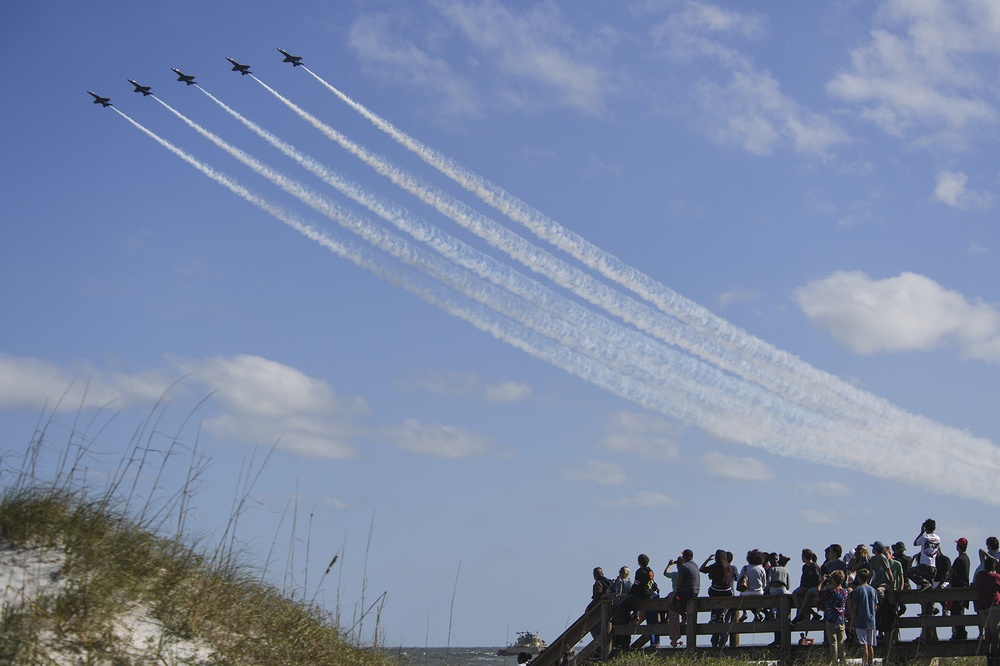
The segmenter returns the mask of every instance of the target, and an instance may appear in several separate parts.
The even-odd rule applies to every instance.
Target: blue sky
[[[221,535],[250,459],[275,446],[239,524],[246,560],[269,563],[274,581],[304,587],[350,624],[384,591],[379,638],[388,645],[499,645],[527,628],[552,639],[584,609],[593,565],[613,571],[647,551],[657,570],[684,548],[784,551],[914,538],[924,517],[935,517],[946,543],[965,535],[976,546],[1000,529],[995,522],[1000,334],[997,130],[1000,126],[1000,10],[993,2],[766,3],[670,1],[501,3],[484,0],[306,2],[282,9],[273,3],[8,3],[0,12],[4,44],[3,223],[0,247],[0,422],[6,483],[40,420],[49,423],[45,449],[55,461],[76,423],[107,423],[87,457],[90,481],[110,473],[141,421],[167,396],[159,429],[209,457],[190,522],[201,535]],[[318,172],[431,242],[415,240],[316,177]],[[153,499],[184,483],[185,467],[174,460]],[[282,153],[222,105],[291,146]],[[308,70],[282,63],[276,46],[303,57]],[[170,67],[195,75],[204,91],[178,83]],[[231,72],[226,56],[251,64],[255,78]],[[156,99],[133,94],[126,77],[152,87]],[[113,110],[92,104],[88,89],[112,98]],[[505,214],[483,199],[509,192]],[[499,248],[513,242],[530,269]],[[346,137],[369,165],[329,137]],[[488,225],[490,241],[469,232],[478,221]],[[544,224],[555,247],[527,228]],[[214,144],[176,114],[219,138]],[[339,564],[319,580],[333,553]],[[450,175],[431,164],[442,155]]]

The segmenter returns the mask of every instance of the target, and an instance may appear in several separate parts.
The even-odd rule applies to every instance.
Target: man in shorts
[[[874,648],[876,640],[876,618],[878,607],[878,593],[869,583],[872,573],[867,569],[863,568],[856,573],[855,583],[856,587],[850,594],[848,602],[848,608],[851,621],[858,643],[864,650],[862,662],[866,666],[870,666],[874,659]]]

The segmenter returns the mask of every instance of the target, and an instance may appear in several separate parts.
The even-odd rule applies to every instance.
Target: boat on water
[[[506,647],[498,650],[497,654],[501,656],[516,656],[522,653],[533,655],[537,655],[547,647],[547,643],[543,640],[534,632],[518,632],[516,641],[510,644]]]

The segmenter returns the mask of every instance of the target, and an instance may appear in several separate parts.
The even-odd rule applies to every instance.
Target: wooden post
[[[687,601],[686,616],[686,647],[690,649],[696,648],[698,632],[698,601],[696,597]]]
[[[777,609],[778,617],[780,621],[780,632],[779,643],[781,654],[781,659],[783,663],[790,663],[792,640],[791,619],[792,599],[790,594],[784,594],[780,596],[780,604]]]
[[[609,659],[612,636],[611,632],[612,628],[611,619],[611,607],[612,601],[607,600],[601,603],[601,628],[599,640],[600,648],[600,660],[604,661]]]

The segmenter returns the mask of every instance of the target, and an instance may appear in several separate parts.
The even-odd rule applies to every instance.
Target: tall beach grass
[[[187,437],[196,409],[170,434],[165,431],[167,400],[161,400],[148,413],[113,459],[98,445],[119,415],[105,411],[85,422],[80,411],[71,426],[64,427],[52,416],[42,419],[24,450],[0,457],[0,553],[6,561],[48,561],[45,584],[6,590],[0,616],[0,664],[294,664],[380,666],[394,663],[374,638],[366,645],[340,625],[340,605],[331,612],[310,601],[316,597],[293,579],[280,588],[265,581],[266,577],[251,561],[236,534],[254,483],[267,461],[249,461],[240,472],[229,520],[221,536],[213,541],[190,534],[187,524],[207,462],[196,437]],[[135,627],[144,623],[143,641],[136,642]],[[184,479],[173,489],[168,479]]]

